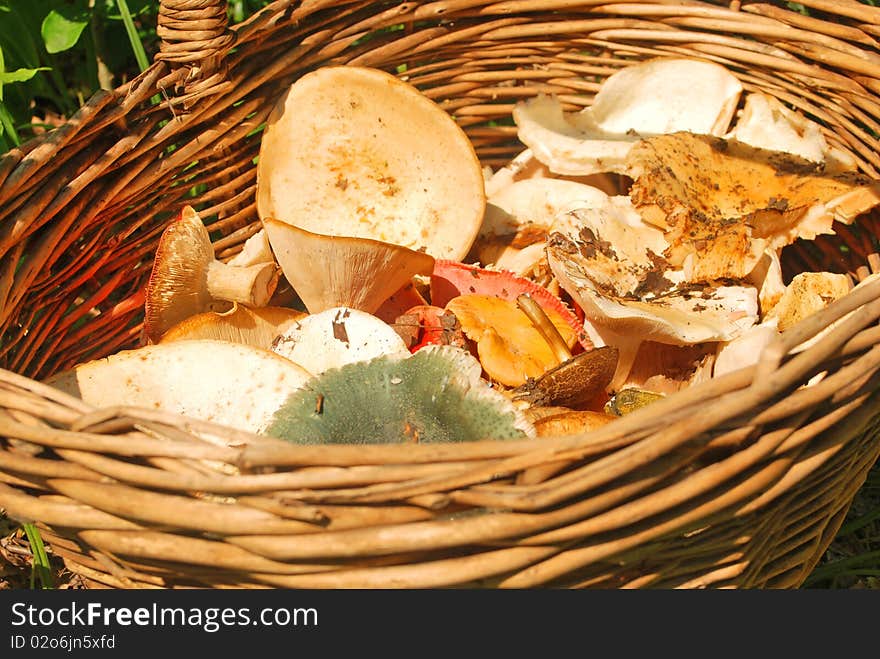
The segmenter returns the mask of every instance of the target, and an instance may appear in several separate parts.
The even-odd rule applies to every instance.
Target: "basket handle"
[[[183,84],[174,103],[188,109],[198,98],[222,92],[226,86],[225,69],[222,65],[224,57],[235,41],[235,33],[228,28],[227,0],[161,0],[156,34],[161,40],[159,50],[153,59],[167,62],[172,70],[183,68],[189,69]]]

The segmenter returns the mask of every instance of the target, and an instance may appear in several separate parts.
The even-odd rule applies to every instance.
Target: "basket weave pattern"
[[[116,90],[97,94],[65,125],[0,157],[0,504],[13,518],[37,521],[53,550],[95,587],[429,587],[454,585],[504,587],[797,587],[833,539],[855,493],[879,455],[880,282],[869,283],[782,335],[756,365],[685,390],[587,435],[529,441],[440,446],[301,447],[155,411],[130,408],[94,409],[39,383],[49,374],[138,344],[142,327],[143,293],[157,241],[173,212],[189,202],[209,224],[218,258],[229,259],[260,226],[253,201],[262,124],[283,90],[316,66],[345,63],[373,66],[397,73],[457,117],[485,165],[500,166],[523,148],[509,119],[515,102],[541,92],[556,94],[571,109],[587,106],[604,78],[637,60],[684,54],[722,63],[751,91],[764,91],[821,122],[829,143],[852,154],[865,174],[880,179],[880,10],[849,0],[806,0],[811,16],[784,9],[784,3],[636,2],[603,3],[597,0],[398,2],[278,1],[233,30],[226,26],[225,4],[216,0],[163,0],[158,30],[163,45],[149,70]],[[878,215],[866,215],[834,235],[786,249],[788,271],[829,269],[861,276],[877,268]],[[837,319],[836,327],[806,351],[792,350]]]

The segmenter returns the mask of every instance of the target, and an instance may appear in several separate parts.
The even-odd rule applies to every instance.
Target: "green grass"
[[[32,561],[30,581],[30,588],[33,590],[38,582],[41,589],[54,589],[53,567],[50,561],[44,544],[37,528],[32,524],[24,524],[23,529],[28,539],[32,555]]]
[[[847,516],[820,564],[815,568],[804,584],[804,588],[825,588],[829,589],[852,588],[880,589],[880,463],[872,470],[857,494]]]

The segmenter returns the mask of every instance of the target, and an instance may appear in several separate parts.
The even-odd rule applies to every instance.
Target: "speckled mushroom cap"
[[[465,133],[446,112],[414,87],[383,71],[361,66],[331,66],[318,69],[298,79],[274,108],[263,136],[257,172],[257,209],[261,218],[271,217],[316,233],[374,239],[424,251],[437,258],[461,259],[466,255],[478,231],[485,207],[484,176],[475,152]]]

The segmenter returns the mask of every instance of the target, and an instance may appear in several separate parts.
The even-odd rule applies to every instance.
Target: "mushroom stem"
[[[215,260],[209,264],[207,272],[207,291],[212,298],[241,303],[253,307],[260,307],[267,306],[276,286],[280,272],[274,262],[260,263],[244,267],[230,265]]]
[[[572,357],[572,353],[558,330],[541,307],[527,292],[516,297],[518,307],[522,310],[545,340],[560,363],[567,361]]]

